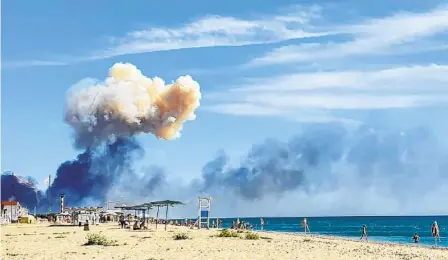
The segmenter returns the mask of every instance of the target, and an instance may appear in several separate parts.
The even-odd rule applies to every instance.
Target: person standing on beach
[[[368,241],[367,228],[366,224],[365,226],[364,224],[362,227],[362,234],[360,239],[361,241],[364,237],[366,241]]]
[[[120,222],[121,228],[124,228],[125,226],[125,221],[123,213],[121,216],[120,214]]]
[[[307,232],[310,233],[310,230],[307,223],[307,219],[305,217],[302,221],[302,225],[304,229],[305,235]]]
[[[440,239],[440,236],[439,229],[437,221],[434,221],[433,225],[432,226],[432,236],[434,237],[435,245],[436,246],[437,246]]]
[[[260,218],[261,230],[263,230],[264,226],[265,223],[263,218]]]

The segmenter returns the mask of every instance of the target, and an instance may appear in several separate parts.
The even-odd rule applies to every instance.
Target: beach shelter
[[[153,208],[153,207],[149,201],[148,203],[144,203],[139,205],[133,206],[136,207],[137,207],[142,211],[143,215],[143,219],[146,219],[146,211],[148,211]]]
[[[36,224],[36,219],[35,217],[31,215],[26,215],[28,216],[22,216],[20,219],[20,223],[29,224]]]
[[[159,211],[160,207],[166,207],[165,226],[165,231],[167,228],[167,224],[168,210],[169,206],[173,207],[176,205],[185,205],[183,202],[170,200],[164,200],[162,201],[154,201],[150,203],[153,207],[157,207],[156,224],[156,230],[157,228],[158,219]]]
[[[118,206],[114,208],[119,208],[123,210],[134,210],[135,212],[134,216],[135,215],[137,215],[137,211],[141,211],[146,212],[144,211],[148,210],[148,207],[140,205],[137,205],[133,206]]]

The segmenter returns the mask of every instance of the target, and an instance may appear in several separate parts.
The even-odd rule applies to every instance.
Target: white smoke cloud
[[[189,76],[181,76],[172,84],[165,85],[164,79],[156,77],[152,79],[145,76],[132,64],[115,63],[109,70],[109,76],[104,82],[97,82],[91,79],[78,83],[68,92],[66,108],[66,121],[74,128],[76,136],[76,146],[80,148],[90,147],[109,139],[120,136],[128,136],[140,133],[150,133],[167,140],[178,138],[184,122],[195,119],[195,110],[199,107],[201,96],[199,84]],[[80,89],[84,85],[88,86]]]

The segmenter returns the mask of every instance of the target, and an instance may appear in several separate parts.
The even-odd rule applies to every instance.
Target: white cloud
[[[240,88],[229,90],[225,92],[207,95],[208,100],[216,103],[210,111],[219,113],[239,115],[262,115],[277,116],[302,121],[324,121],[351,120],[332,117],[331,110],[375,109],[406,108],[432,106],[443,106],[448,103],[448,66],[438,65],[429,65],[427,66],[401,67],[374,71],[346,71],[332,72],[298,73],[290,75],[281,75],[277,77],[251,79]]]
[[[443,34],[448,32],[448,6],[442,6],[425,13],[399,13],[392,16],[379,19],[372,19],[360,24],[351,25],[336,29],[338,31],[344,32],[352,36],[352,39],[342,42],[311,43],[286,46],[278,48],[264,55],[249,62],[247,66],[251,66],[295,62],[308,62],[312,61],[339,58],[358,55],[379,55],[427,51],[432,51],[447,48],[446,44],[441,44],[435,41],[430,44],[421,44],[421,40],[425,43],[424,39],[438,34]],[[434,44],[440,44],[440,46],[434,46]]]
[[[299,94],[255,94],[246,98],[249,103],[262,104],[277,108],[294,109],[298,108],[319,109],[377,109],[400,108],[406,108],[418,106],[425,106],[443,103],[447,103],[448,99],[448,95],[443,96],[437,95],[370,95],[350,94],[346,95],[324,94],[318,94],[306,95],[298,93]]]
[[[312,37],[316,37],[329,34],[326,32],[313,30],[309,23],[313,19],[320,17],[320,8],[316,6],[312,6],[307,8],[301,7],[290,9],[284,14],[267,16],[257,19],[242,19],[234,17],[214,16],[207,16],[179,27],[167,28],[159,27],[155,27],[145,30],[129,32],[125,37],[119,38],[111,38],[111,47],[105,51],[102,51],[91,56],[90,59],[101,59],[121,55],[160,51],[193,48],[224,46],[240,46],[271,43],[279,42],[292,39]]]
[[[2,65],[2,69],[14,68],[29,67],[49,66],[64,66],[68,64],[69,63],[57,61],[34,60],[25,60],[23,61],[11,61],[3,62]]]
[[[442,65],[432,64],[424,66],[421,65],[397,67],[388,69],[364,71],[360,70],[321,72],[300,73],[281,75],[276,77],[251,79],[240,88],[232,90],[228,93],[236,92],[259,91],[287,91],[310,90],[333,88],[341,88],[355,90],[386,90],[391,91],[403,90],[407,91],[414,90],[428,91],[429,90],[440,89],[445,90],[448,85],[448,65]]]

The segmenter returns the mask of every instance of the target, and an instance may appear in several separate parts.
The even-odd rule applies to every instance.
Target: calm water
[[[369,240],[384,241],[399,243],[413,243],[412,237],[416,231],[421,236],[420,244],[427,245],[434,245],[434,240],[431,236],[431,227],[433,222],[437,221],[439,226],[441,239],[439,243],[440,246],[448,247],[448,216],[409,216],[405,217],[401,216],[399,217],[311,217],[307,218],[310,231],[315,234],[340,236],[350,238],[359,239],[361,234],[361,228],[363,224],[367,225]],[[301,224],[302,218],[264,218],[265,222],[264,231],[290,232],[302,232]],[[260,228],[260,218],[240,218],[240,220],[251,222],[256,230]],[[221,220],[223,221],[223,228],[229,228],[236,218],[226,218]]]

